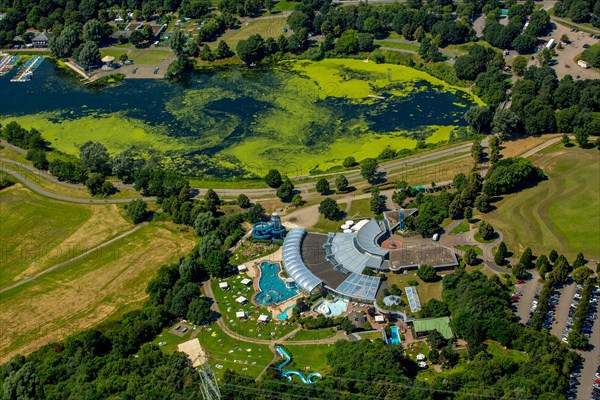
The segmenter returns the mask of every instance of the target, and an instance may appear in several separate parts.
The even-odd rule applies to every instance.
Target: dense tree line
[[[482,190],[486,195],[491,196],[502,194],[514,193],[547,178],[543,171],[528,160],[523,158],[508,158],[496,162],[488,171],[486,175]]]
[[[600,2],[596,0],[558,0],[553,8],[555,16],[566,18],[570,18],[573,22],[580,23],[591,22],[593,26],[600,27]]]

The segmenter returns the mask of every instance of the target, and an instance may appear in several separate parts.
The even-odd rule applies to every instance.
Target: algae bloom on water
[[[316,169],[323,170],[340,165],[345,157],[352,154],[357,160],[376,156],[387,147],[397,150],[415,147],[418,140],[434,143],[446,140],[454,126],[465,124],[461,117],[468,107],[482,102],[471,94],[417,70],[402,66],[368,63],[358,60],[330,59],[319,62],[301,61],[284,62],[275,67],[255,69],[235,67],[194,75],[188,86],[183,86],[159,80],[125,80],[119,85],[101,90],[92,90],[84,85],[66,80],[45,62],[36,74],[35,85],[30,82],[27,87],[0,81],[12,101],[0,110],[3,121],[16,120],[28,128],[36,126],[55,149],[77,155],[79,145],[89,139],[103,142],[113,154],[132,146],[146,153],[161,154],[174,166],[187,175],[232,178],[262,175],[271,168],[277,168],[289,175],[300,175]]]

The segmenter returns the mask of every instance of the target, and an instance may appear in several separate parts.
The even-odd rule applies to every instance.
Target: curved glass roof
[[[356,235],[357,243],[361,249],[367,252],[378,256],[383,257],[389,252],[377,245],[375,241],[377,237],[383,232],[377,221],[372,219],[357,231]]]
[[[336,288],[335,291],[353,298],[358,298],[371,301],[375,299],[380,282],[380,278],[378,277],[368,276],[356,273],[352,273],[349,277]]]
[[[301,243],[305,233],[304,228],[294,228],[289,231],[284,240],[282,252],[283,261],[283,265],[289,276],[294,279],[294,280],[300,288],[309,293],[323,281],[314,275],[307,267],[303,261],[301,255]]]

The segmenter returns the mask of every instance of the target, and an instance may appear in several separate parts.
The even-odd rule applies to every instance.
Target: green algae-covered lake
[[[417,70],[402,66],[368,63],[359,60],[334,59],[317,62],[300,61],[283,63],[274,68],[252,69],[237,67],[194,75],[185,86],[160,80],[127,80],[114,87],[96,90],[64,77],[47,61],[37,70],[32,81],[25,83],[9,83],[11,74],[0,79],[2,98],[0,113],[3,124],[15,119],[27,128],[36,127],[56,150],[78,155],[78,146],[88,140],[101,141],[113,155],[131,146],[146,154],[157,154],[185,174],[198,177],[235,178],[263,175],[269,168],[277,168],[290,175],[299,175],[340,165],[345,157],[353,156],[358,160],[376,156],[387,147],[395,149],[414,148],[418,140],[434,143],[446,140],[454,127],[466,124],[461,116],[469,106],[481,102],[472,95]]]

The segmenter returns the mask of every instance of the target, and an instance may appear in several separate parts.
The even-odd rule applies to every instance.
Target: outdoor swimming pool
[[[346,311],[348,304],[348,300],[338,299],[332,300],[334,301],[328,300],[324,300],[318,303],[314,308],[315,311],[329,317],[335,317],[340,315]]]
[[[400,337],[397,326],[393,326],[389,329],[391,329],[391,337],[389,341],[390,344],[393,345],[399,345],[401,342]]]
[[[288,311],[292,309],[297,306],[294,304],[285,309],[282,313],[277,315],[277,318],[281,320],[286,320],[288,317]]]
[[[278,276],[279,268],[278,263],[262,262],[259,267],[261,272],[259,283],[259,286],[261,290],[255,297],[256,302],[262,305],[270,305],[283,302],[297,295],[297,290],[292,288],[288,288],[283,280]]]

